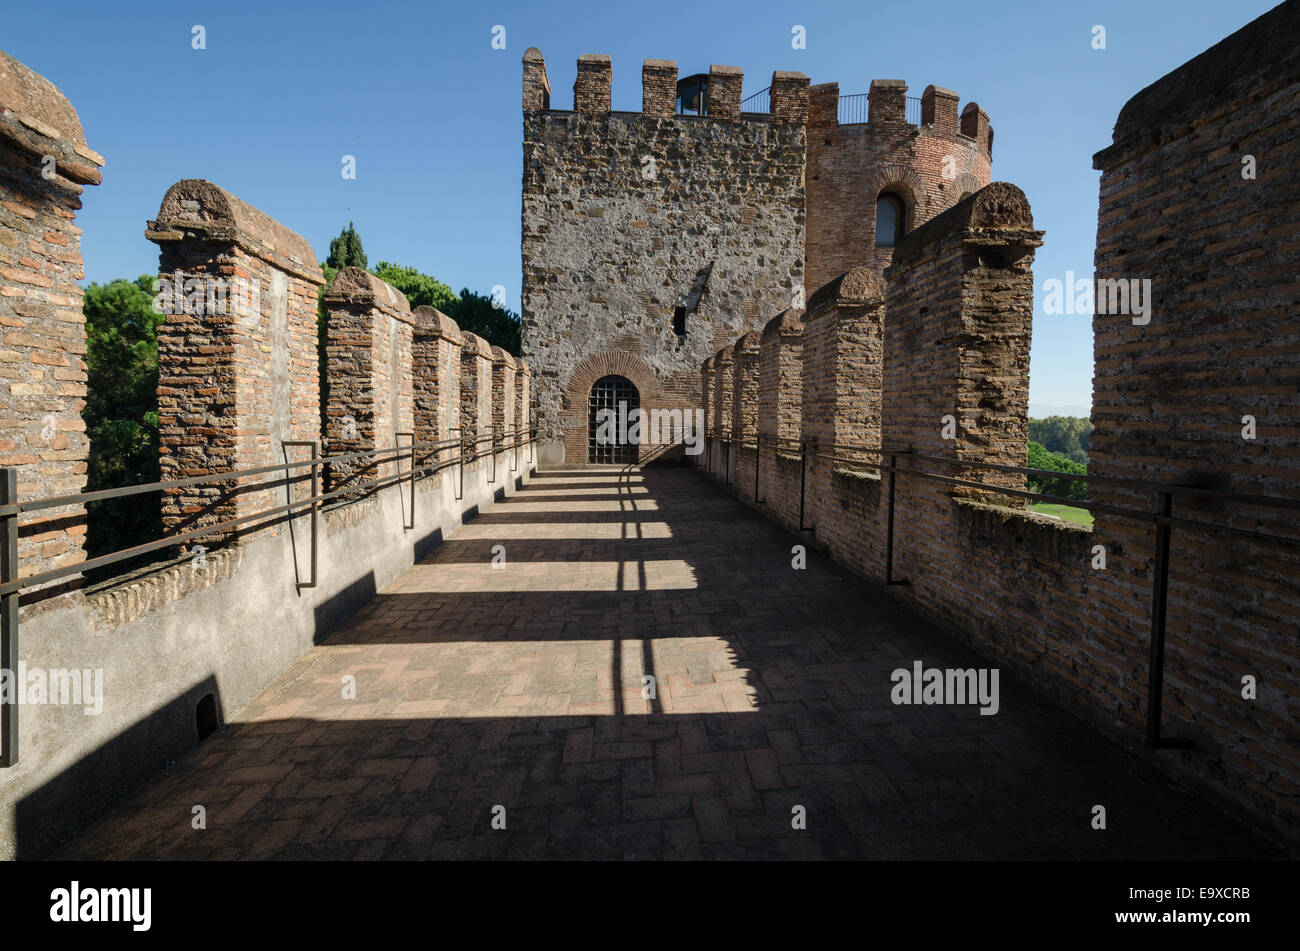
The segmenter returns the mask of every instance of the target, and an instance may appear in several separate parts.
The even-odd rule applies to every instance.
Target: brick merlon
[[[738,339],[733,346],[733,352],[738,355],[742,353],[757,353],[761,345],[762,333],[756,329],[745,334]]]
[[[99,168],[105,164],[104,158],[86,145],[82,126],[75,110],[61,91],[45,78],[34,72],[8,54],[0,50],[0,137],[11,142],[20,150],[37,157],[53,156],[57,173],[74,183],[99,185],[103,180]]]
[[[884,299],[884,286],[872,269],[864,265],[858,265],[830,281],[814,293],[808,301],[804,321],[808,322],[830,309],[834,305],[842,303],[852,305],[867,305]]]
[[[491,362],[492,358],[492,347],[484,338],[470,331],[462,330],[462,349],[472,351],[477,356]]]
[[[951,238],[976,237],[979,232],[987,232],[986,238],[999,231],[1007,241],[1030,247],[1040,246],[1043,232],[1034,230],[1030,204],[1022,190],[1010,183],[994,182],[903,236],[893,251],[893,267],[903,260],[921,255],[927,248]]]
[[[802,310],[791,308],[782,312],[767,322],[762,331],[762,337],[766,338],[775,335],[787,336],[801,334],[803,329]]]
[[[372,306],[409,324],[415,323],[408,301],[403,293],[369,272],[359,267],[349,266],[340,270],[325,292],[324,299],[326,303],[359,306]]]
[[[440,337],[459,346],[463,344],[463,335],[458,325],[454,320],[437,309],[429,305],[419,305],[412,312],[413,322],[417,333]]]
[[[303,237],[227,191],[205,180],[186,179],[171,186],[164,197],[156,220],[148,223],[145,237],[156,243],[180,241],[199,236],[209,240],[229,242],[281,269],[319,285],[325,284],[325,280],[310,244]]]
[[[516,358],[507,351],[500,347],[495,345],[490,348],[491,360],[494,365],[503,365],[514,369],[517,365]]]

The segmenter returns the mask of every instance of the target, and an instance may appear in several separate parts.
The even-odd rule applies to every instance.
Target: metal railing
[[[837,124],[864,124],[870,121],[869,93],[843,95],[839,97],[837,109]],[[921,123],[922,110],[920,97],[905,97],[905,122],[918,127]]]
[[[869,93],[841,95],[838,102],[837,113],[837,124],[861,124],[869,121]]]
[[[411,432],[394,433],[395,439],[410,438],[409,444],[322,457],[317,440],[283,440],[285,462],[184,478],[52,497],[18,500],[18,469],[0,469],[0,619],[0,669],[18,670],[20,593],[86,572],[241,527],[241,535],[254,523],[259,530],[286,520],[292,529],[293,520],[305,514],[311,515],[310,581],[295,580],[295,589],[311,588],[317,584],[318,518],[322,505],[329,500],[346,500],[410,482],[409,512],[404,512],[403,530],[415,529],[416,482],[454,465],[458,468],[457,501],[464,497],[464,468],[489,454],[493,462],[489,484],[496,480],[496,455],[513,449],[517,471],[519,447],[529,446],[528,464],[532,465],[535,426],[497,433],[495,426],[484,436],[417,442]],[[236,494],[284,488],[289,501],[67,565],[21,576],[18,548],[20,517],[33,512],[198,485],[217,485],[233,483],[217,504],[230,501]],[[321,492],[321,474],[357,460],[369,460],[372,465],[394,462],[394,472],[362,481],[342,480],[337,488]],[[0,769],[18,763],[17,707],[16,702],[0,703]],[[286,451],[291,448],[311,448],[309,459],[290,461]],[[310,496],[292,499],[294,484],[310,481]],[[251,484],[242,481],[275,473],[283,476]],[[440,453],[456,450],[455,458],[439,459]],[[401,471],[402,460],[408,461],[407,470]]]
[[[798,456],[800,461],[799,500],[799,529],[815,533],[815,526],[804,525],[808,459],[819,459],[851,469],[874,469],[886,481],[886,531],[883,574],[887,585],[909,585],[908,581],[893,577],[896,479],[900,474],[937,483],[1039,502],[1052,502],[1155,525],[1151,600],[1146,722],[1146,740],[1153,748],[1188,748],[1194,744],[1189,739],[1164,736],[1161,731],[1164,658],[1169,583],[1170,545],[1173,528],[1227,534],[1273,544],[1300,546],[1300,538],[1173,515],[1174,498],[1180,496],[1258,508],[1300,512],[1300,500],[1111,476],[1066,473],[925,454],[909,448],[880,448],[844,443],[836,453],[817,451],[802,440],[771,438],[773,451]],[[975,469],[1127,489],[1153,497],[1153,504],[1146,510],[1090,500],[1079,500],[942,474],[926,465],[951,469]],[[760,450],[760,436],[751,441],[706,436],[706,445],[713,441]],[[756,462],[755,498],[759,488]]]
[[[765,114],[770,113],[770,87],[767,87],[742,100],[740,104],[740,113],[746,113]]]

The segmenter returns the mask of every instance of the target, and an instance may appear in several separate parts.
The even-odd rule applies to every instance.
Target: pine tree
[[[354,227],[353,222],[349,221],[348,227],[340,232],[339,236],[331,240],[329,256],[326,263],[336,271],[348,266],[367,268],[367,258],[363,250],[361,239]]]

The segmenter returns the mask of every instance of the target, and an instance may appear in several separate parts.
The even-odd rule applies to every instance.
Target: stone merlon
[[[165,194],[156,220],[148,223],[145,237],[158,244],[183,240],[189,235],[201,235],[213,241],[231,243],[281,269],[319,285],[325,281],[311,246],[303,237],[227,191],[205,180],[189,179],[177,182]]]
[[[67,99],[53,84],[0,50],[0,136],[39,160],[48,155],[54,158],[56,172],[68,180],[79,185],[102,183],[100,169],[105,163],[104,158],[86,145],[83,130],[76,112]]]

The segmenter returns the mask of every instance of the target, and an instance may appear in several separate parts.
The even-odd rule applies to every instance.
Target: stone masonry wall
[[[160,455],[162,481],[283,462],[282,440],[320,440],[316,313],[318,288],[325,281],[306,240],[228,192],[203,180],[183,180],[169,189],[145,236],[160,246],[160,282],[164,282],[166,320],[158,330]],[[182,532],[282,504],[283,489],[246,489],[250,484],[266,484],[266,476],[252,476],[231,483],[190,486],[163,493],[163,527],[169,533]],[[219,536],[213,535],[200,540],[207,546]]]
[[[591,374],[576,372],[581,364],[617,353],[631,356],[649,366],[653,385],[639,393],[643,409],[699,407],[698,364],[719,347],[788,306],[803,283],[805,141],[802,116],[724,118],[665,115],[655,96],[674,66],[662,60],[647,64],[651,113],[610,113],[602,85],[583,92],[585,83],[604,82],[606,64],[583,59],[576,112],[544,110],[536,94],[524,114],[522,350],[536,373],[541,439],[566,442],[567,461],[585,463],[587,391],[578,392]],[[687,315],[685,337],[673,333],[674,309],[711,262],[713,267],[696,309]],[[530,50],[524,76],[540,76],[540,54]],[[568,428],[584,430],[568,439]]]
[[[86,146],[79,118],[67,99],[48,81],[0,51],[0,467],[17,468],[19,500],[73,494],[84,489],[89,448],[81,413],[86,393],[85,336],[81,290],[76,283],[83,275],[79,228],[73,224],[84,186],[100,184],[103,158]],[[25,576],[81,563],[86,529],[84,506],[71,505],[24,515],[19,522],[19,561]],[[52,582],[46,594],[77,584],[76,575]]]

